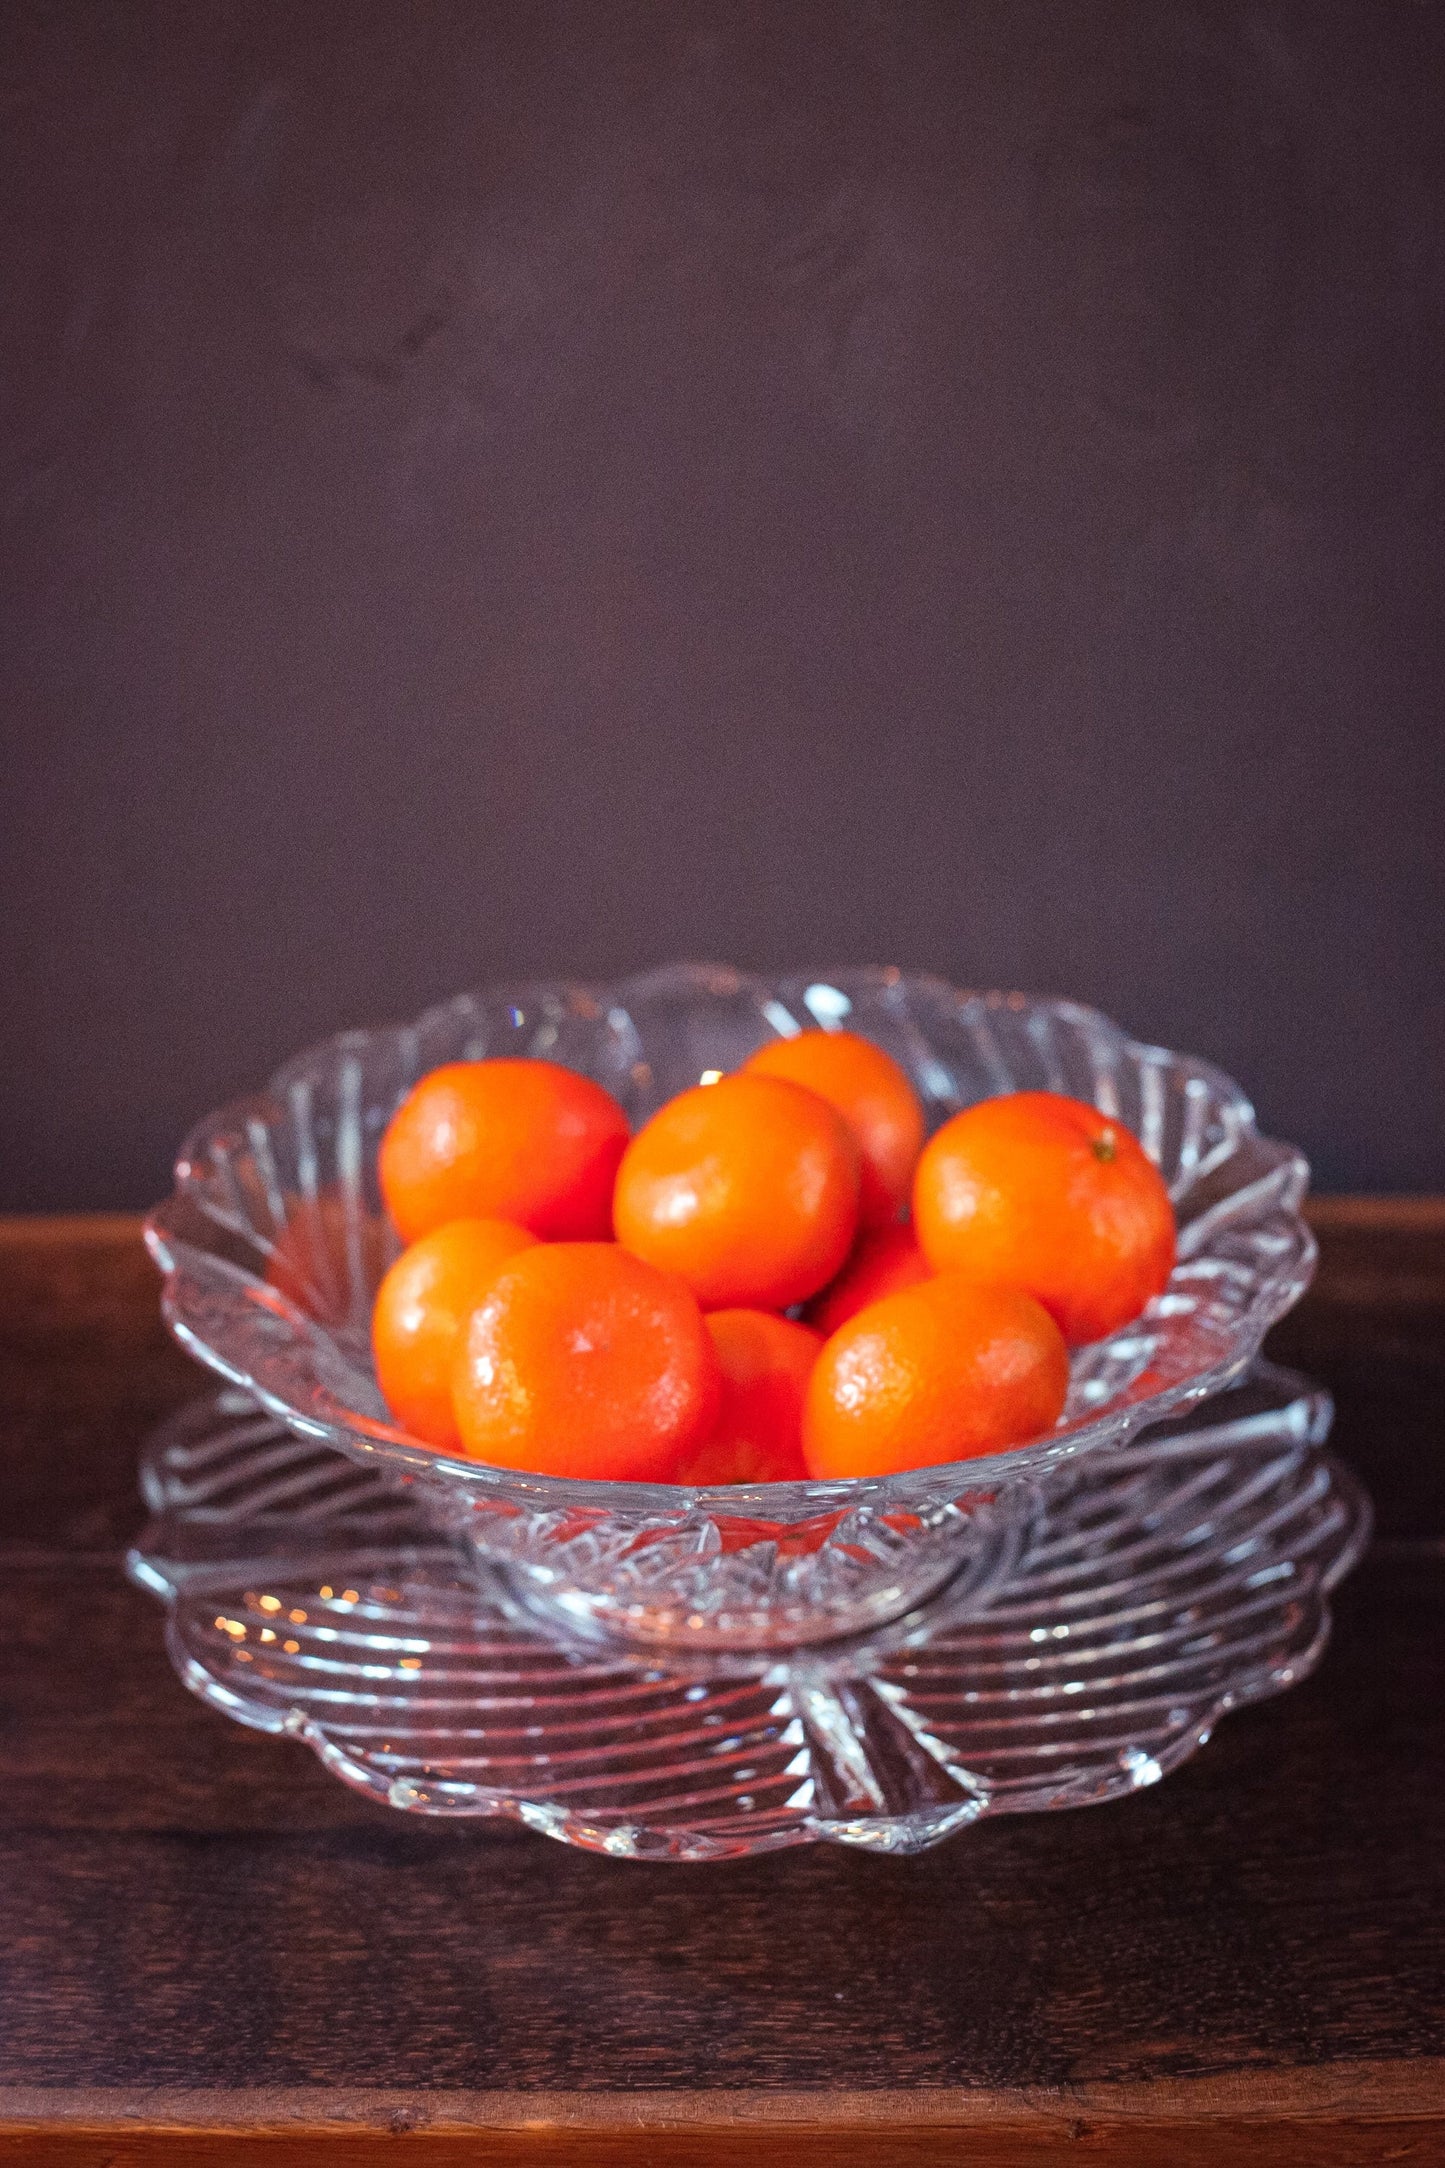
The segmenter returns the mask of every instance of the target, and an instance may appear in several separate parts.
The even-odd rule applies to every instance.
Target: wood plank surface
[[[990,1821],[917,1860],[894,1861],[822,1847],[719,1868],[623,1863],[582,1855],[504,1825],[427,1823],[372,1805],[336,1784],[301,1745],[243,1732],[184,1693],[162,1652],[163,1613],[121,1579],[118,1552],[139,1521],[134,1460],[147,1428],[203,1382],[158,1327],[155,1283],[129,1220],[0,1223],[0,1453],[0,2163],[285,2162],[624,2162],[1445,2162],[1445,1200],[1328,1200],[1313,1208],[1324,1255],[1319,1284],[1274,1348],[1337,1389],[1341,1443],[1377,1495],[1382,1541],[1340,1599],[1335,1642],[1317,1678],[1280,1700],[1230,1718],[1198,1758],[1151,1791],[1088,1812]]]
[[[1067,2087],[1005,2094],[913,2091],[744,2094],[634,2093],[625,2122],[608,2095],[334,2093],[305,2089],[257,2094],[244,2125],[235,2123],[235,2096],[184,2091],[159,2094],[139,2108],[133,2097],[79,2096],[63,2116],[42,2121],[43,2097],[0,2093],[0,2160],[67,2168],[140,2168],[155,2161],[209,2168],[243,2168],[251,2161],[289,2168],[332,2157],[367,2167],[411,2159],[432,2168],[527,2162],[540,2168],[680,2162],[686,2168],[773,2168],[958,2163],[985,2168],[1026,2168],[1062,2160],[1155,2168],[1211,2168],[1218,2162],[1311,2168],[1382,2161],[1424,2165],[1438,2160],[1438,2098],[1427,2070],[1407,2063],[1290,2074],[1282,2080],[1151,2081],[1146,2087]]]

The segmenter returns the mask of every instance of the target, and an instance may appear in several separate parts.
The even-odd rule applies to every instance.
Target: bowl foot
[[[1041,1494],[1032,1486],[996,1510],[982,1509],[963,1537],[958,1558],[943,1565],[932,1585],[912,1594],[882,1589],[872,1611],[819,1634],[817,1613],[810,1609],[795,1623],[773,1606],[755,1618],[733,1619],[726,1613],[688,1620],[672,1608],[653,1610],[646,1602],[598,1604],[572,1591],[559,1593],[524,1570],[478,1558],[479,1585],[517,1619],[561,1646],[624,1665],[666,1666],[691,1677],[727,1677],[752,1674],[773,1663],[807,1663],[821,1675],[848,1677],[867,1673],[886,1654],[934,1634],[943,1618],[956,1623],[979,1615],[1014,1576],[1035,1539]]]

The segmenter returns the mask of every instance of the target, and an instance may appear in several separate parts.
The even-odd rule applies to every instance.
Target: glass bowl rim
[[[796,1520],[857,1509],[902,1510],[1038,1477],[1091,1451],[1128,1444],[1141,1429],[1173,1418],[1236,1380],[1256,1354],[1267,1330],[1300,1298],[1312,1276],[1318,1250],[1298,1207],[1308,1183],[1308,1164],[1298,1149],[1262,1135],[1249,1097],[1228,1074],[1209,1061],[1133,1037],[1104,1013],[1074,999],[959,987],[935,974],[865,966],[753,975],[722,964],[673,964],[602,984],[569,979],[499,982],[429,1005],[411,1024],[354,1028],[324,1037],[284,1060],[261,1091],[229,1101],[194,1125],[175,1157],[173,1192],[144,1219],[145,1244],[163,1277],[162,1312],[179,1344],[300,1434],[323,1440],[364,1465],[377,1459],[408,1477],[478,1498],[488,1492],[527,1502],[529,1510],[609,1512],[650,1519]],[[1232,1353],[1199,1372],[1121,1407],[1075,1417],[1067,1428],[988,1456],[925,1465],[880,1476],[709,1486],[548,1475],[449,1455],[412,1439],[397,1426],[337,1402],[334,1420],[308,1413],[226,1359],[186,1317],[179,1292],[187,1249],[184,1215],[203,1211],[189,1191],[189,1170],[217,1130],[275,1117],[289,1084],[308,1069],[405,1033],[418,1035],[467,1003],[550,999],[588,1017],[643,994],[688,984],[701,996],[841,980],[927,989],[954,1004],[1039,1011],[1107,1038],[1122,1058],[1162,1068],[1183,1068],[1206,1084],[1227,1114],[1238,1148],[1251,1141],[1276,1155],[1272,1171],[1286,1186],[1270,1215],[1287,1222],[1294,1242],[1289,1266],[1256,1292]],[[335,1336],[276,1288],[266,1287],[266,1308],[326,1357]],[[258,1275],[205,1251],[208,1266],[258,1288]]]

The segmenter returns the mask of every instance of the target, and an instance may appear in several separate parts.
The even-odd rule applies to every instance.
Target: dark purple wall
[[[6,737],[0,1205],[135,1205],[159,1191],[182,1128],[310,1038],[504,974],[601,973],[682,954],[759,963],[893,960],[1095,1000],[1141,1033],[1213,1055],[1253,1089],[1267,1123],[1309,1147],[1325,1185],[1445,1185],[1445,772],[1439,722],[1445,655],[1445,9],[1411,0],[947,0],[650,0],[243,0],[10,0],[0,15],[0,271],[6,408],[0,439],[1,707]]]

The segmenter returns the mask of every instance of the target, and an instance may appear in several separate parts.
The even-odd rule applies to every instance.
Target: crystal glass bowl
[[[1305,1291],[1314,1263],[1313,1242],[1299,1214],[1308,1168],[1296,1150],[1261,1137],[1243,1092],[1209,1065],[1131,1040],[1100,1014],[1073,1003],[958,990],[937,979],[874,968],[761,980],[722,966],[675,966],[608,987],[552,983],[463,995],[405,1026],[346,1033],[288,1062],[261,1095],[226,1107],[195,1130],[177,1159],[175,1192],[150,1218],[147,1240],[165,1276],[164,1313],[181,1343],[291,1426],[405,1485],[434,1525],[469,1544],[562,1637],[605,1639],[716,1665],[730,1654],[864,1635],[906,1617],[947,1581],[957,1603],[981,1605],[1015,1562],[1045,1476],[1063,1463],[1124,1446],[1140,1429],[1220,1389],[1243,1372],[1269,1326]],[[395,1425],[376,1386],[368,1344],[372,1292],[398,1244],[382,1213],[375,1171],[379,1140],[395,1107],[417,1078],[444,1061],[508,1054],[547,1057],[593,1076],[616,1096],[634,1124],[710,1070],[728,1071],[777,1034],[847,1025],[884,1045],[911,1073],[933,1128],[962,1106],[1004,1091],[1045,1088],[1087,1100],[1134,1131],[1166,1177],[1180,1223],[1178,1263],[1166,1289],[1130,1327],[1075,1353],[1067,1407],[1051,1435],[1007,1454],[875,1479],[704,1489],[539,1477],[438,1455]]]

